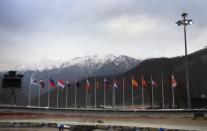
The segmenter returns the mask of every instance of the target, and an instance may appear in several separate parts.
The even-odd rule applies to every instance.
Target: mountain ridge
[[[53,60],[44,58],[32,64],[22,64],[15,67],[14,68],[15,70],[24,72],[25,71],[30,71],[28,70],[35,71],[39,71],[55,69],[62,68],[67,68],[73,66],[78,66],[82,67],[87,66],[97,66],[95,67],[100,68],[105,64],[107,64],[111,62],[120,57],[124,56],[124,55],[117,56],[110,54],[108,54],[102,57],[98,56],[99,55],[95,55],[89,56],[89,55],[81,57],[75,57],[64,61],[62,60]],[[127,57],[131,58],[133,57],[125,56]],[[138,61],[140,61],[139,59]]]

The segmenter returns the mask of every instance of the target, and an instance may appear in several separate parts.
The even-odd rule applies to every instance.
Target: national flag
[[[43,80],[39,80],[39,83],[40,87],[44,88],[45,86],[45,84]]]
[[[53,81],[50,77],[49,81],[49,85],[51,88],[56,87],[54,80]]]
[[[58,80],[58,86],[60,89],[59,91],[57,88],[58,92],[59,97],[61,95],[61,91],[63,91],[65,87],[65,84],[63,80]]]
[[[34,79],[33,82],[34,85],[37,85],[38,83],[38,81]]]
[[[30,78],[30,84],[33,85],[37,86],[38,85],[38,81],[35,79],[33,79],[32,75]]]
[[[119,82],[114,79],[113,82],[113,88],[118,88],[119,83],[117,83]]]
[[[80,87],[80,83],[78,82],[75,83],[75,84],[78,89]]]
[[[68,79],[66,82],[66,86],[69,88],[71,88],[71,83]]]
[[[171,83],[173,88],[177,86],[177,82],[173,74],[172,73],[171,79]]]
[[[144,88],[148,87],[147,83],[143,77],[143,75],[141,79],[142,83],[142,87]]]
[[[157,83],[152,79],[151,81],[152,87],[157,87]]]
[[[136,88],[134,89],[138,88],[138,83],[133,77],[132,75],[132,88]]]
[[[86,86],[85,87],[86,89],[90,89],[91,87],[91,85],[88,79],[86,81]]]
[[[33,78],[32,85],[38,85],[38,81],[34,79]]]
[[[109,87],[109,83],[107,79],[105,77],[104,79],[104,87],[108,87],[107,88]]]
[[[96,88],[99,88],[99,82],[97,80],[96,84]]]
[[[58,80],[58,87],[62,88],[63,90],[65,88],[65,84],[63,80]]]

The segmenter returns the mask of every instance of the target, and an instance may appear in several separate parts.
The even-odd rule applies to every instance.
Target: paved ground
[[[54,113],[56,112],[50,113],[36,113],[26,112],[28,113],[22,112],[1,112],[0,115],[0,122],[31,122],[52,123],[61,123],[69,125],[112,125],[116,126],[117,125],[121,126],[144,127],[148,127],[157,128],[162,127],[170,129],[174,129],[193,130],[201,130],[206,131],[207,129],[207,119],[200,118],[196,119],[192,119],[192,117],[188,116],[171,116],[169,113],[167,116],[151,115],[153,116],[130,114],[122,114],[114,113],[116,114],[110,113],[94,113],[96,114],[88,113],[64,113]]]
[[[56,128],[0,128],[0,131],[58,131],[58,129]]]

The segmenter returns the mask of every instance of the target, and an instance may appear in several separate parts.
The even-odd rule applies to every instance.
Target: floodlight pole
[[[190,93],[189,80],[189,66],[188,61],[187,46],[187,41],[186,30],[186,26],[191,24],[192,22],[192,20],[190,19],[186,19],[186,18],[188,14],[186,13],[184,13],[181,15],[183,19],[178,21],[178,22],[175,23],[179,26],[182,25],[184,26],[184,36],[185,52],[185,56],[186,72],[186,85],[187,95],[187,99],[188,109],[191,109]]]
[[[185,50],[186,64],[186,81],[187,91],[187,95],[188,109],[192,108],[191,107],[190,94],[189,79],[189,69],[188,58],[187,49],[187,45],[186,30],[186,24],[184,24],[184,36],[185,46]],[[184,15],[185,14],[182,15],[185,22],[185,19],[187,15],[188,14]]]

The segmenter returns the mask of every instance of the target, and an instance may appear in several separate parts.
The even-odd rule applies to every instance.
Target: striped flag
[[[53,81],[50,77],[49,81],[49,85],[51,88],[56,87],[54,80]]]
[[[58,80],[58,87],[62,88],[63,90],[65,88],[65,84],[63,80]]]

